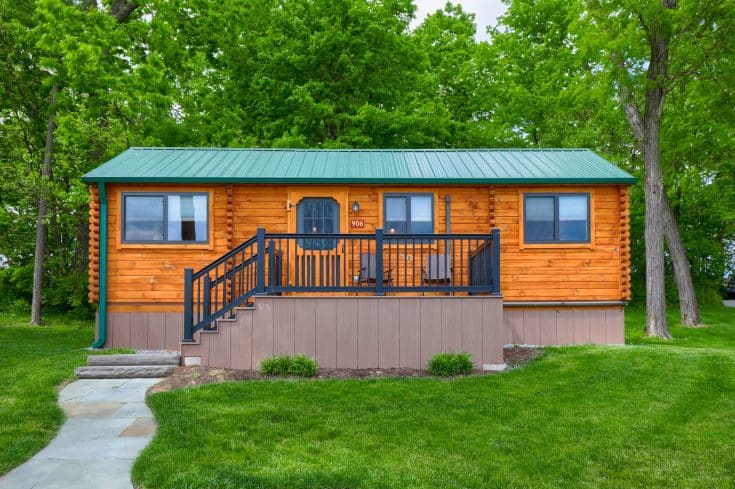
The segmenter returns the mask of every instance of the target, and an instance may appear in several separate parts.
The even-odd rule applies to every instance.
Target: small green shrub
[[[261,361],[260,370],[264,375],[291,375],[303,377],[312,377],[317,375],[319,368],[317,361],[304,355],[291,356],[285,355],[270,357]]]
[[[317,375],[319,367],[317,361],[304,355],[298,355],[291,358],[290,374],[303,377],[312,377]]]
[[[465,352],[455,353],[440,353],[433,356],[429,361],[428,366],[428,370],[432,375],[441,376],[451,376],[455,375],[468,374],[472,372],[474,368],[471,359],[471,355]]]

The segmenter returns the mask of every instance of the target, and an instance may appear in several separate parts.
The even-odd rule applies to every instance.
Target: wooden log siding
[[[100,212],[99,191],[97,185],[89,185],[90,198],[89,205],[89,294],[88,296],[91,303],[98,303],[99,299],[99,267],[100,235]]]
[[[228,241],[226,223],[227,201],[226,186],[204,185],[189,186],[177,185],[108,185],[109,230],[108,235],[108,300],[112,303],[183,303],[183,268],[199,269],[225,253],[228,248]],[[208,192],[210,196],[209,205],[209,242],[205,244],[167,244],[163,243],[147,244],[124,244],[121,239],[122,225],[121,209],[123,192]]]
[[[620,259],[621,231],[620,186],[593,186],[567,185],[563,186],[500,186],[495,189],[496,226],[501,230],[501,291],[506,301],[600,301],[621,300],[621,272]],[[558,244],[525,246],[521,242],[521,227],[523,223],[521,204],[523,193],[589,192],[591,200],[591,244]]]
[[[288,232],[290,218],[295,222],[296,202],[288,202],[289,195],[313,195],[334,196],[341,208],[341,231],[351,233],[374,233],[375,229],[382,226],[384,193],[432,193],[434,197],[435,232],[445,232],[445,195],[451,196],[451,233],[487,233],[493,225],[501,230],[501,292],[507,301],[560,300],[622,300],[629,291],[629,239],[627,232],[627,188],[618,186],[446,186],[422,187],[361,185],[341,186],[338,192],[331,186],[233,185],[230,197],[227,185],[174,185],[110,184],[108,188],[110,229],[108,235],[109,263],[108,284],[109,302],[117,304],[180,304],[183,300],[183,268],[198,269],[217,258],[236,245],[254,236],[258,227],[264,227],[270,232]],[[120,244],[121,224],[120,208],[122,191],[210,192],[210,242],[205,245],[176,245],[166,244],[144,245]],[[519,199],[523,192],[592,192],[592,220],[593,244],[579,246],[559,245],[520,247],[520,228],[522,221]],[[365,228],[350,229],[350,220],[354,218],[365,219]],[[360,210],[356,213],[350,210],[353,201],[359,202]]]
[[[631,273],[630,269],[631,265],[630,258],[630,227],[629,189],[625,186],[620,186],[620,262],[621,298],[625,300],[630,300],[631,294]]]

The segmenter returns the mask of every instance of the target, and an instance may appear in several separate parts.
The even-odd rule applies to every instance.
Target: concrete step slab
[[[142,365],[138,366],[122,365],[116,366],[94,366],[80,367],[75,369],[75,375],[80,379],[107,379],[130,378],[159,378],[169,376],[176,369],[176,365]]]
[[[178,352],[165,353],[161,352],[155,353],[129,354],[101,355],[91,355],[87,357],[87,364],[90,366],[140,366],[163,365],[179,365],[180,356]]]

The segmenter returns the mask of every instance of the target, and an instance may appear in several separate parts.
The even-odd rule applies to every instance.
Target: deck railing
[[[184,341],[191,341],[194,332],[211,327],[216,319],[226,316],[236,307],[248,302],[256,295],[302,293],[336,293],[381,295],[402,293],[441,294],[500,294],[499,253],[500,245],[499,230],[494,230],[489,234],[387,234],[378,228],[374,234],[268,233],[260,227],[257,235],[197,272],[185,269]]]

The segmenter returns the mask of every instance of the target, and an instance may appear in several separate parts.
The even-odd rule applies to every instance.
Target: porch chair
[[[360,254],[360,272],[358,282],[361,285],[374,285],[377,280],[376,254]],[[393,285],[393,274],[394,268],[390,268],[388,269],[384,269],[383,276],[383,285]]]
[[[450,285],[452,281],[452,277],[453,271],[451,261],[451,256],[446,254],[429,254],[427,258],[426,264],[423,270],[423,285]]]

